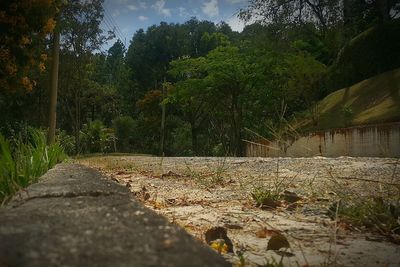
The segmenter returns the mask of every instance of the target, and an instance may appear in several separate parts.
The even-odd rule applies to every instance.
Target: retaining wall
[[[400,122],[387,124],[360,126],[347,128],[335,129],[323,132],[317,132],[281,143],[275,141],[259,140],[253,142],[249,141],[245,141],[245,146],[246,156],[251,157],[275,157],[279,156],[298,157],[324,156],[329,157],[347,156],[364,157],[400,157]]]

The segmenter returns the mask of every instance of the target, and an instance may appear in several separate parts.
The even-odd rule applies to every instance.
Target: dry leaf
[[[268,243],[267,250],[278,250],[282,248],[289,248],[290,246],[290,245],[287,239],[284,235],[280,234],[277,234],[272,236]]]
[[[267,236],[271,236],[275,235],[280,234],[280,231],[276,230],[270,230],[265,227],[256,232],[256,236],[259,238],[266,238]]]
[[[229,248],[224,239],[217,239],[213,241],[211,241],[210,246],[212,248],[218,252],[220,254],[224,254],[229,252]]]

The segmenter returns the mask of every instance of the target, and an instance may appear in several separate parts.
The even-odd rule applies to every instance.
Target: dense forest
[[[3,136],[10,139],[23,135],[29,127],[48,129],[52,69],[55,59],[55,38],[60,34],[56,139],[68,154],[123,152],[176,155],[232,155],[239,156],[243,154],[242,140],[258,136],[273,138],[297,118],[307,116],[318,126],[318,111],[313,105],[329,93],[388,70],[400,67],[400,2],[396,0],[370,0],[272,1],[252,0],[237,15],[248,24],[241,33],[234,32],[226,22],[216,23],[193,18],[181,24],[163,23],[136,31],[127,48],[119,39],[104,54],[99,48],[114,37],[113,32],[104,32],[100,27],[104,12],[101,0],[85,1],[24,0],[19,1],[2,1],[0,9],[1,44],[0,51],[0,130]]]

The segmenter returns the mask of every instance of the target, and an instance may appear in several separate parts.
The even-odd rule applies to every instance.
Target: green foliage
[[[113,129],[106,128],[101,121],[95,120],[83,126],[81,133],[82,151],[85,153],[96,153],[103,152],[101,153],[111,152],[115,150],[115,137]]]
[[[347,104],[343,106],[342,111],[345,121],[346,126],[349,126],[353,117],[354,117],[354,112],[352,108],[351,109],[351,105]]]
[[[335,128],[342,128],[351,125],[360,125],[389,122],[397,122],[400,118],[400,99],[398,95],[400,88],[400,69],[396,69],[391,71],[384,73],[358,83],[350,87],[335,91],[317,103],[318,120],[314,124],[311,116],[306,116],[298,120],[300,123],[295,127],[300,131],[308,131],[325,130]]]
[[[20,0],[18,1],[0,1],[0,29],[1,33],[0,38],[0,92],[5,91],[15,91],[20,90],[26,92],[32,91],[36,83],[34,80],[39,72],[44,72],[47,55],[44,50],[44,42],[48,34],[52,32],[56,25],[55,18],[57,10],[60,6],[60,1],[49,0],[43,1]]]
[[[135,122],[132,117],[127,116],[123,116],[117,118],[113,120],[113,127],[115,132],[115,136],[117,141],[117,147],[119,152],[131,152],[134,140],[134,136],[135,132],[133,131],[137,130],[136,120]]]
[[[64,151],[66,154],[71,156],[75,154],[75,148],[76,144],[75,137],[66,133],[66,131],[60,130],[56,133],[56,140],[64,150]]]
[[[49,146],[46,145],[46,138],[43,132],[38,130],[30,129],[29,128],[27,138],[20,138],[12,141],[5,139],[0,133],[0,201],[2,201],[19,190],[21,188],[25,187],[34,182],[49,169],[66,158],[64,151],[60,144],[56,143]]]
[[[330,207],[329,214],[334,217],[337,209],[338,215],[343,221],[353,224],[354,226],[371,228],[378,230],[382,233],[389,233],[396,230],[399,234],[400,224],[398,220],[400,213],[400,202],[396,201],[390,202],[389,200],[381,198],[373,198],[369,199],[365,198],[360,198],[356,199],[350,199],[342,200]]]
[[[394,21],[389,23],[377,25],[363,32],[351,40],[340,52],[334,65],[331,67],[328,79],[328,88],[332,91],[345,87],[350,86],[358,82],[384,72],[400,67],[400,34],[400,21]]]
[[[172,133],[171,139],[172,139],[170,147],[171,152],[175,155],[178,156],[193,156],[192,146],[192,142],[191,129],[190,124],[186,123],[182,123],[182,124],[175,128]]]
[[[251,194],[251,195],[257,206],[275,207],[276,206],[275,202],[279,200],[281,192],[272,189],[268,189],[264,187],[258,187],[256,188],[255,188]]]

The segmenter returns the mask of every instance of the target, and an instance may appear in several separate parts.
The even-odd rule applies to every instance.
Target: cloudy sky
[[[238,10],[246,5],[247,0],[105,0],[104,4],[105,16],[103,21],[102,28],[106,30],[116,27],[116,35],[129,47],[129,42],[136,31],[141,28],[145,29],[151,25],[158,24],[162,21],[170,23],[182,23],[194,16],[201,20],[208,20],[217,23],[221,21],[227,22],[234,31],[241,31],[244,25],[236,16]],[[117,40],[115,39],[102,47],[106,50]]]

